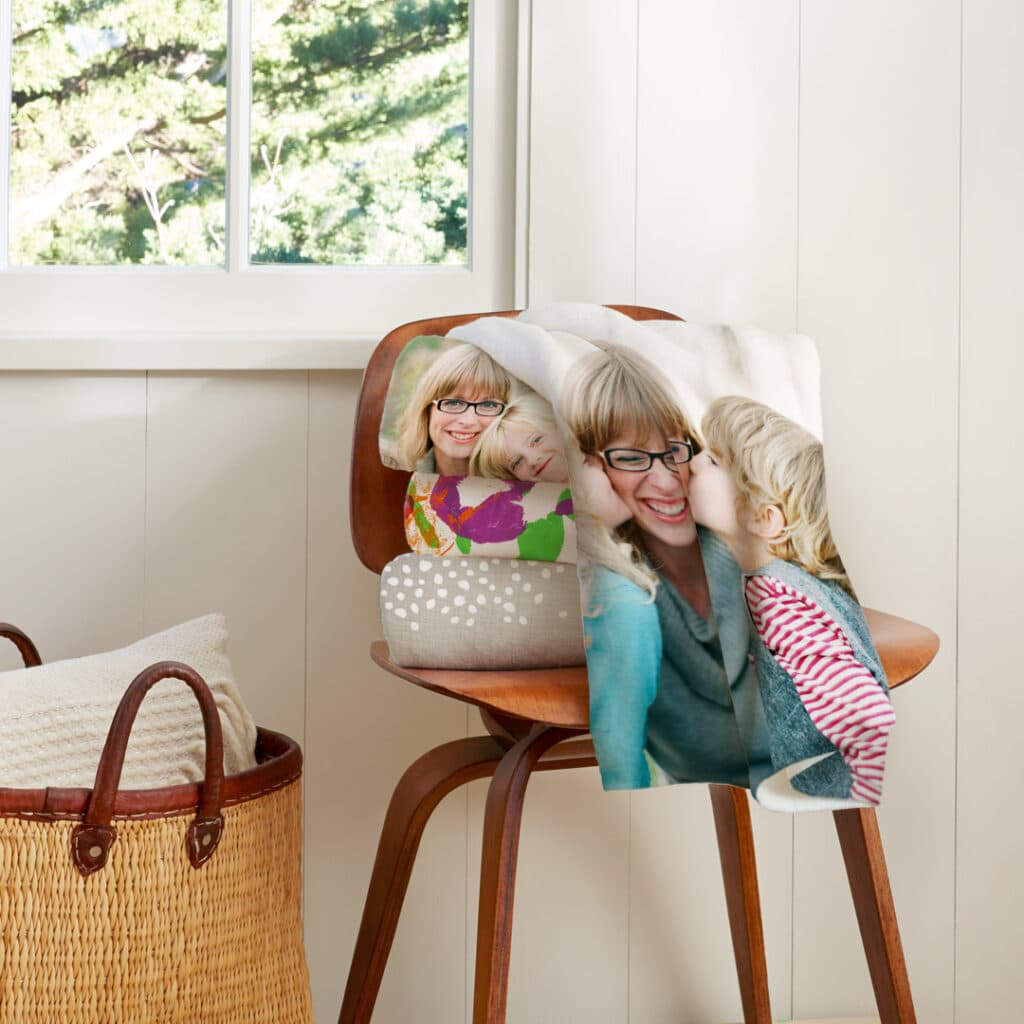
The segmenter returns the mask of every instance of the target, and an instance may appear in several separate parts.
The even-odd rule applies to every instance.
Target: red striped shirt
[[[745,596],[755,626],[768,650],[792,679],[799,697],[816,728],[837,747],[852,775],[851,797],[870,804],[879,804],[888,739],[895,717],[888,695],[873,674],[859,661],[837,622],[814,601],[775,577],[757,575],[746,579]]]

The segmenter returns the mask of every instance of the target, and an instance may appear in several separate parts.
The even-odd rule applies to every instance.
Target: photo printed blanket
[[[810,339],[743,328],[633,319],[605,307],[562,302],[528,309],[517,318],[481,317],[444,337],[411,341],[395,366],[382,423],[380,453],[386,465],[411,473],[404,514],[411,554],[396,560],[382,579],[382,613],[392,652],[418,667],[526,667],[586,661],[590,696],[590,726],[603,783],[609,790],[688,782],[716,782],[747,787],[762,805],[777,810],[834,809],[880,802],[888,741],[894,720],[885,673],[830,531],[825,487],[818,356]],[[564,584],[575,563],[580,593]]]

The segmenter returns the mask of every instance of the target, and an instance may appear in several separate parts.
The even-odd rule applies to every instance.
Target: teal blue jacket
[[[662,640],[657,611],[648,594],[640,586],[599,565],[585,589],[587,596],[583,617],[590,696],[590,727],[603,784],[606,789],[642,788],[650,785],[650,775],[644,752],[646,742],[648,709],[655,698],[662,658]]]

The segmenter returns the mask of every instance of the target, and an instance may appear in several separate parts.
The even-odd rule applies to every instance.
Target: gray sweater
[[[662,575],[655,600],[662,634],[663,652],[657,695],[647,715],[648,750],[669,777],[678,782],[717,782],[754,788],[772,771],[767,732],[753,661],[755,639],[743,596],[741,571],[726,546],[711,533],[701,528],[698,533],[712,600],[712,616],[704,620]]]

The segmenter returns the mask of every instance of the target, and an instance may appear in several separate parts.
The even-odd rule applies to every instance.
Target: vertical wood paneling
[[[116,376],[0,373],[0,435],[4,440],[0,511],[0,619],[14,621],[33,636],[47,662],[115,648],[139,638],[143,627],[141,611],[143,516],[145,485],[145,375],[137,374]],[[21,667],[16,652],[6,642],[0,650],[0,668]]]
[[[508,1024],[532,1024],[549,1021],[573,1024],[620,1024],[628,1019],[628,917],[629,795],[603,793],[597,769],[574,769],[533,775],[527,790],[520,849],[509,985]],[[485,784],[474,784],[470,794],[468,904],[469,955],[467,977],[471,1001]]]
[[[960,426],[960,584],[958,721],[957,1024],[1011,1016],[1019,1001],[1018,955],[1024,947],[1024,896],[1017,881],[1024,858],[1024,828],[1014,810],[1018,766],[1016,724],[1024,718],[1024,698],[1020,683],[1020,588],[1024,559],[1009,527],[1024,504],[1024,481],[1019,466],[1022,431],[1020,413],[1024,361],[1020,325],[1024,317],[1024,259],[1019,241],[1024,230],[1024,126],[1020,103],[1024,90],[1024,10],[1011,0],[966,0],[964,28],[962,359]]]
[[[952,1021],[955,747],[953,654],[955,650],[958,125],[959,97],[959,5],[957,1],[850,2],[802,5],[801,48],[799,328],[816,339],[821,350],[830,507],[836,538],[862,602],[923,621],[939,632],[945,646],[933,668],[895,697],[898,721],[889,759],[881,826],[919,1019],[940,1024]],[[795,865],[795,1017],[866,1011],[874,1004],[832,825],[827,816],[803,816],[797,820]]]
[[[529,302],[534,303],[563,300],[630,303],[634,296],[636,89],[636,30],[637,0],[564,0],[554,3],[540,1],[533,4],[529,249]]]
[[[305,678],[306,466],[308,374],[290,373],[200,375],[151,374],[149,385],[145,619],[148,632],[213,610],[226,612],[229,631],[229,650],[242,694],[257,721],[303,741]]]
[[[742,1014],[709,793],[705,785],[685,785],[638,793],[632,797],[632,840],[630,846],[630,1021],[647,1024],[672,1024],[680,1020],[722,1021],[742,1019]],[[755,809],[753,815],[773,1011],[777,1018],[789,1012],[789,972],[791,824],[787,817]]]
[[[798,0],[703,2],[680,5],[641,0],[639,26],[637,177],[637,301],[666,309],[693,320],[753,323],[773,330],[795,329],[797,265]],[[631,856],[631,1020],[674,1021],[684,1007],[701,1019],[735,1019],[741,1014],[709,797],[703,785],[675,794],[648,794],[634,799]],[[788,816],[763,813],[753,809],[772,1002],[777,1016],[791,1007],[792,825]],[[701,970],[689,975],[678,965],[698,962]]]
[[[708,322],[754,323],[767,329],[793,331],[796,303],[798,63],[798,0],[704,0],[683,4],[641,0],[639,29],[637,241],[637,301],[670,310],[689,319]]]
[[[559,3],[534,2],[532,10],[530,179],[529,186],[528,298],[531,303],[569,299],[602,302],[633,302],[634,292],[636,76],[636,0],[570,0]],[[523,829],[509,993],[509,1021],[527,1022],[546,1020],[613,1022],[625,1020],[628,1013],[628,797],[604,795],[595,770],[542,774],[529,783]],[[471,992],[484,786],[476,785],[471,793],[469,824],[469,930],[468,988]]]
[[[392,789],[407,766],[422,752],[465,733],[466,707],[381,672],[368,660],[368,643],[380,636],[377,577],[357,562],[349,534],[349,473],[354,415],[360,380],[355,372],[327,372],[310,374],[309,462],[308,661],[306,755],[306,931],[317,1021],[336,1020],[382,823]],[[466,796],[456,791],[439,806],[424,836],[374,1019],[375,1024],[407,1024],[412,1021],[456,1022],[463,1018],[465,961]]]
[[[669,1024],[682,1020],[726,1021],[742,1019],[709,794],[705,785],[687,784],[632,795],[632,821],[630,907],[630,1021]]]

